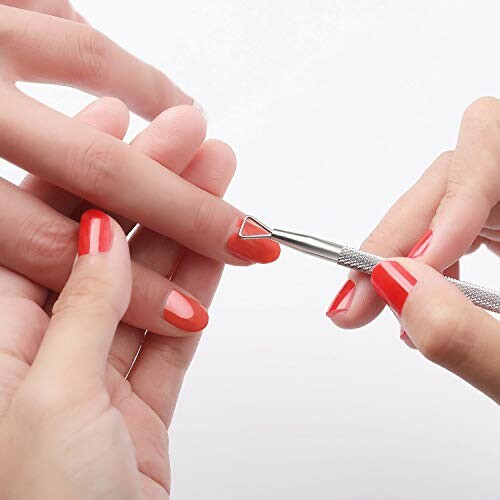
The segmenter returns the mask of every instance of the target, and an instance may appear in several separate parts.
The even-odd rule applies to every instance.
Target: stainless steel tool
[[[278,229],[272,229],[252,216],[246,216],[240,228],[239,236],[244,239],[271,239],[283,245],[313,256],[335,262],[339,265],[365,273],[370,274],[375,266],[384,259],[378,256],[353,248],[311,236]],[[447,277],[455,286],[477,306],[489,311],[500,313],[500,293],[480,286]],[[246,226],[251,223],[265,231],[261,234],[245,234]]]

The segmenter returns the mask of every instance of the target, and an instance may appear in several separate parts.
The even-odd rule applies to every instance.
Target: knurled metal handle
[[[467,297],[476,305],[486,310],[491,311],[496,313],[500,313],[500,296],[497,292],[484,287],[447,277],[448,280],[452,283]],[[360,271],[367,274],[371,274],[374,267],[384,259],[381,257],[346,246],[340,251],[337,262],[338,264],[348,268]]]

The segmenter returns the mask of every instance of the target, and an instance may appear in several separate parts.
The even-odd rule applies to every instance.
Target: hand
[[[458,278],[460,257],[484,244],[500,256],[500,130],[499,126],[500,102],[493,98],[482,98],[471,105],[464,114],[455,151],[442,154],[414,186],[398,200],[361,247],[365,251],[387,257],[408,255],[420,263],[404,261],[404,266],[419,282],[411,292],[401,318],[404,330],[401,338],[411,346],[415,345],[429,358],[454,371],[498,401],[500,397],[495,358],[500,355],[498,323],[489,315],[473,306],[438,274],[422,266],[422,262],[445,274]],[[328,315],[337,325],[344,328],[356,328],[374,319],[383,309],[385,302],[379,298],[366,275],[352,271],[348,283],[334,301]],[[484,356],[480,354],[480,349],[485,349]],[[379,286],[379,292],[387,298]]]
[[[234,237],[243,214],[218,198],[200,189],[118,140],[48,109],[18,91],[12,83],[23,80],[63,83],[97,93],[110,93],[123,100],[135,111],[150,119],[166,107],[191,100],[171,84],[165,76],[129,55],[102,35],[88,26],[32,12],[0,6],[0,28],[3,40],[2,63],[0,74],[0,154],[9,161],[54,184],[95,204],[171,238],[199,253],[220,261],[241,265],[261,259],[268,261],[270,256],[251,250],[270,247],[269,243],[256,245],[242,242]]]
[[[109,352],[107,373],[117,399],[123,399],[123,410],[128,420],[132,420],[141,446],[137,456],[139,469],[144,476],[151,477],[167,490],[170,486],[167,433],[185,372],[194,354],[200,335],[192,333],[188,336],[163,319],[163,331],[180,337],[157,335],[123,323],[119,324]],[[29,337],[26,324],[42,333],[40,322],[46,325],[48,318],[45,313],[40,320],[40,308],[50,311],[57,294],[50,294],[47,289],[10,270],[0,267],[0,318],[8,317],[4,322],[4,343],[0,343],[0,394],[3,387],[8,398],[22,380],[38,348],[39,338]],[[223,268],[222,264],[182,248],[178,244],[144,228],[139,228],[129,240],[131,250],[137,260],[145,263],[159,274],[157,278],[169,283],[170,290],[183,290],[187,297],[197,296],[204,306],[208,307],[215,291]],[[190,155],[190,127],[193,110],[187,106],[163,112],[134,142],[133,147],[142,148],[146,154],[155,154],[159,161],[174,165],[182,165],[183,158]],[[224,143],[213,141],[204,142],[182,173],[188,180],[221,196],[230,182],[235,166],[234,155]],[[127,126],[127,111],[120,102],[113,99],[100,99],[82,111],[76,119],[106,132],[122,136]],[[34,236],[27,250],[32,262],[38,267],[37,260],[44,257],[61,280],[62,273],[57,268],[57,258],[44,250],[68,248],[76,253],[76,231],[70,230],[64,239],[49,237],[59,225],[60,217],[53,222],[49,217],[41,238]],[[63,212],[79,211],[85,203],[63,191],[32,176],[27,181],[28,187]],[[19,199],[13,210],[22,213],[28,226],[32,217],[60,214],[42,203],[34,207],[23,204],[24,190],[16,189]],[[145,309],[151,307],[144,298],[149,296],[141,290],[149,284],[145,280],[136,292],[139,305],[143,301]],[[153,491],[160,490],[159,498],[164,498],[164,492],[151,481],[144,481],[152,485]],[[138,398],[147,403],[148,410],[141,410],[145,405],[134,405]],[[12,241],[21,254],[23,240]],[[25,354],[27,348],[33,355],[18,360],[19,356]],[[63,222],[77,228],[77,224],[68,219]],[[154,278],[156,274],[151,271],[144,276]],[[171,276],[172,281],[165,280],[160,274]],[[152,434],[142,434],[153,425]],[[171,305],[179,304],[179,294]],[[167,317],[170,321],[175,320],[171,312]],[[0,424],[3,416],[0,402]],[[140,354],[132,366],[140,347]],[[151,410],[157,418],[151,419]]]
[[[200,112],[188,106],[174,108],[159,115],[148,133],[142,134],[129,146],[121,142],[128,118],[127,113],[119,102],[106,99],[108,110],[104,131],[92,126],[94,111],[87,111],[90,122],[65,117],[37,103],[21,93],[11,84],[18,79],[59,82],[120,96],[144,116],[152,117],[169,105],[192,100],[172,85],[164,75],[134,58],[89,27],[36,13],[0,6],[0,30],[3,22],[5,34],[0,86],[0,154],[38,175],[28,177],[21,190],[6,182],[0,182],[0,192],[7,208],[0,217],[3,239],[0,243],[0,263],[55,291],[60,291],[68,276],[73,260],[76,225],[73,221],[89,203],[113,211],[127,233],[139,222],[157,232],[140,229],[141,237],[134,247],[134,280],[132,300],[124,320],[132,326],[166,335],[181,335],[185,332],[200,331],[206,322],[166,321],[165,300],[174,289],[193,299],[187,291],[167,279],[182,248],[186,246],[210,258],[242,265],[273,260],[280,254],[277,245],[269,242],[243,242],[236,235],[242,214],[219,199],[234,169],[234,156],[224,144],[209,142],[202,146],[206,127]],[[167,244],[172,250],[162,266],[150,264],[149,256]],[[222,172],[220,180],[213,174],[204,174],[205,184],[199,182],[198,173],[208,165]],[[196,310],[206,315],[195,299]],[[154,133],[163,141],[150,139]],[[134,74],[134,81],[124,75]]]
[[[4,328],[0,341],[0,497],[6,500],[35,498],[40,499],[168,499],[170,486],[168,459],[167,423],[155,407],[157,403],[140,376],[141,366],[136,367],[136,375],[128,383],[107,360],[115,331],[130,299],[132,276],[128,245],[120,225],[101,212],[92,210],[84,213],[80,226],[77,260],[70,277],[54,307],[51,319],[42,309],[40,287],[7,269],[1,269],[0,320]],[[148,385],[161,384],[163,373],[150,365],[142,376],[148,378]],[[167,408],[171,403],[165,391],[164,403]]]

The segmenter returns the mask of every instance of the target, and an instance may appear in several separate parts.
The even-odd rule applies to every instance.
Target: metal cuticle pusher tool
[[[242,223],[238,234],[243,239],[270,239],[283,245],[313,256],[335,262],[336,264],[368,274],[372,273],[373,268],[384,259],[384,258],[353,248],[311,236],[278,229],[272,229],[253,217],[248,215]],[[448,280],[452,283],[477,306],[489,311],[500,313],[500,293],[480,286],[447,277]],[[250,225],[260,230],[258,234],[245,232]]]

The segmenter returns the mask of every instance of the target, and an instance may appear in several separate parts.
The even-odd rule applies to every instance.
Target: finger
[[[23,298],[33,302],[41,306],[45,303],[48,293],[47,289],[37,284],[25,277],[5,267],[0,265],[0,296],[5,297],[14,297]]]
[[[129,112],[125,105],[117,99],[108,97],[104,97],[93,102],[74,117],[76,119],[96,129],[122,140],[128,128],[129,120]],[[21,184],[21,187],[65,215],[70,215],[75,209],[80,202],[80,198],[71,193],[64,190],[59,187],[48,182],[33,175],[28,174]]]
[[[498,256],[500,256],[500,242],[491,241],[487,241],[486,244],[489,249]]]
[[[65,0],[39,0],[35,1],[31,0],[2,0],[0,4],[37,12],[66,19],[71,21],[80,22],[86,22],[83,17],[74,10],[69,1]]]
[[[162,419],[168,428],[170,423],[185,373],[194,355],[201,335],[194,335],[184,339],[160,336],[148,333],[142,345],[140,354],[129,378],[134,390]],[[233,176],[236,165],[235,157],[229,147],[217,141],[208,142],[186,170],[185,175],[190,181],[209,189],[218,196],[223,196]],[[204,306],[208,308],[213,298],[223,271],[223,265],[191,251],[185,251],[174,269],[168,269],[173,273],[174,282],[195,294]],[[150,382],[151,377],[158,381],[153,386]],[[172,261],[166,265],[173,265]],[[200,276],[205,277],[201,281]]]
[[[364,251],[385,257],[408,255],[415,243],[429,225],[445,192],[449,166],[453,153],[444,153],[436,159],[414,186],[409,189],[390,209],[374,230],[361,246]],[[338,326],[342,328],[357,328],[371,322],[382,310],[384,305],[373,289],[368,276],[359,272],[351,271],[347,282],[336,295],[327,312],[328,317]]]
[[[453,372],[500,403],[500,323],[483,310],[475,306],[452,284],[444,279],[437,271],[417,261],[410,259],[391,259],[380,264],[374,269],[371,279],[374,287],[383,300],[401,317],[401,324],[416,347],[430,360]]]
[[[134,139],[131,144],[137,151],[154,160],[177,175],[181,174],[203,142],[206,132],[206,122],[200,113],[191,106],[178,106],[163,112],[151,122],[151,124]],[[135,222],[122,217],[119,222],[126,234],[134,228]],[[83,202],[77,211],[88,208],[89,203]]]
[[[3,46],[16,48],[4,59],[13,72],[13,79],[18,80],[62,84],[72,86],[99,96],[110,95],[124,101],[131,110],[147,119],[152,119],[166,108],[182,104],[192,104],[193,100],[184,93],[161,72],[130,54],[99,32],[84,24],[73,23],[66,20],[27,11],[0,6],[0,17],[3,27]]]
[[[487,221],[485,225],[486,228],[491,229],[499,229],[500,231],[500,203],[498,203],[493,208],[490,213]]]
[[[0,178],[0,196],[9,209],[0,212],[0,225],[3,237],[0,241],[0,264],[22,274],[35,282],[52,290],[58,292],[62,289],[70,274],[76,252],[78,223],[64,216],[28,193]],[[186,331],[180,329],[166,319],[164,312],[165,302],[172,290],[194,301],[190,304],[198,313],[197,318],[202,318],[200,329],[207,323],[208,316],[204,308],[187,291],[182,289],[163,276],[134,262],[132,266],[134,281],[133,302],[123,319],[131,325],[165,335],[185,335]]]
[[[172,172],[118,140],[59,114],[20,94],[9,92],[9,100],[1,111],[4,117],[0,119],[0,149],[7,160],[113,213],[118,213],[155,231],[168,236],[185,246],[216,260],[239,265],[247,265],[254,262],[269,263],[279,257],[279,245],[269,240],[243,240],[236,235],[244,215],[227,203],[189,183]],[[27,113],[30,117],[29,121],[22,119]]]
[[[500,102],[493,98],[482,98],[472,104],[466,111],[463,117],[456,150],[450,166],[449,178],[445,193],[431,224],[432,236],[429,240],[428,249],[421,259],[440,271],[465,254],[488,220],[490,212],[500,199],[500,130],[499,126],[500,112]]]
[[[486,228],[481,231],[480,235],[484,238],[493,241],[500,241],[500,230],[488,229]]]
[[[460,262],[458,261],[447,269],[445,270],[443,274],[448,277],[458,280],[460,279]],[[403,342],[409,347],[416,350],[416,347],[404,329],[401,326],[400,331],[400,337]]]
[[[80,224],[78,244],[78,258],[69,278],[54,307],[52,317],[33,367],[35,372],[29,376],[40,375],[44,380],[61,381],[68,385],[68,376],[75,382],[87,378],[95,379],[96,376],[103,380],[110,346],[117,326],[126,310],[130,299],[132,278],[128,244],[120,227],[104,213],[95,210],[84,213]]]
[[[214,195],[222,197],[230,182],[235,171],[236,160],[231,149],[221,141],[211,140],[203,144],[187,168],[183,171],[183,176],[192,183],[203,189],[210,190]],[[176,242],[141,227],[129,240],[131,254],[136,261],[164,276],[172,276],[178,264],[188,259],[189,253]],[[121,324],[116,335],[110,354],[110,360],[113,365],[124,377],[128,372],[144,337],[144,330],[133,329],[129,325]],[[191,270],[197,277],[196,285],[193,289],[185,288],[195,295],[200,294],[204,297],[205,290],[213,287],[214,276],[210,270],[206,272],[195,267]],[[148,338],[152,336],[155,331],[148,332]],[[161,345],[161,341],[157,339],[156,344]],[[145,364],[155,364],[147,360]]]
[[[2,333],[0,337],[0,372],[2,376],[0,380],[0,419],[6,414],[16,390],[25,378],[30,366],[34,360],[44,333],[48,324],[48,317],[36,303],[24,297],[11,295],[7,296],[0,295],[0,320],[2,327]]]
[[[201,336],[197,334],[182,338],[169,337],[147,334],[139,356],[129,378],[135,391],[152,407],[168,427],[170,424],[185,373],[194,355]],[[209,306],[222,275],[223,265],[193,252],[188,252],[183,258],[176,271],[174,279],[177,284],[185,286],[196,294],[205,306]],[[204,275],[204,286],[201,290],[198,277]],[[156,384],[151,384],[152,377],[156,380]]]
[[[194,185],[218,197],[223,196],[235,172],[236,160],[231,148],[221,141],[215,140],[209,140],[203,144],[187,167],[182,171],[182,177]],[[170,238],[162,236],[141,226],[130,238],[130,249],[132,257],[135,261],[148,267],[163,275],[168,276],[172,274],[182,249],[181,245]]]

